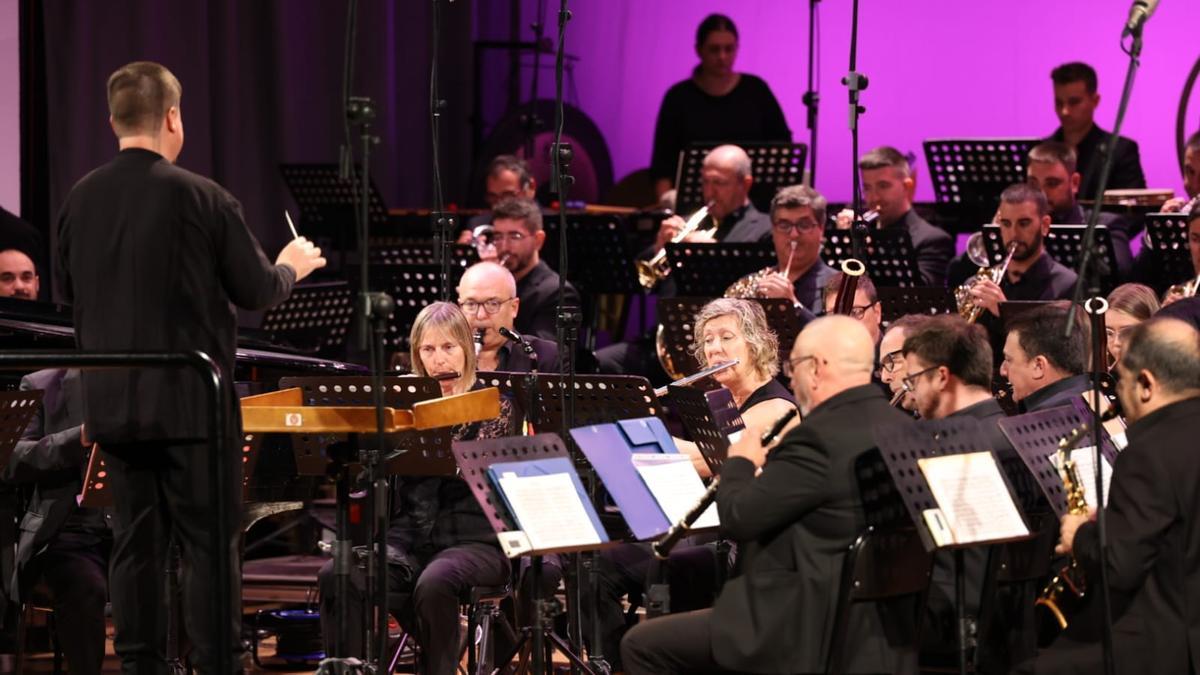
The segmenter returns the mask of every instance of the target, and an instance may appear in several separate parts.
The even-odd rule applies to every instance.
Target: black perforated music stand
[[[451,427],[440,427],[435,429],[405,431],[388,435],[389,453],[399,453],[386,460],[385,471],[393,475],[453,475],[456,469],[454,460],[450,452]],[[373,406],[372,378],[367,376],[339,376],[335,377],[288,377],[280,379],[280,389],[301,388],[306,405],[323,406]],[[347,434],[307,434],[295,436],[292,440],[297,472],[302,475],[327,476],[331,459],[326,452],[327,446],[347,441]],[[410,409],[417,403],[441,397],[440,385],[432,378],[416,377],[388,377],[383,379],[386,387],[385,406],[401,409]]]
[[[1091,415],[1074,406],[1063,406],[1007,418],[999,420],[999,428],[1010,441],[1027,468],[1032,473],[1046,500],[1059,519],[1067,512],[1066,497],[1061,476],[1051,461],[1051,457],[1056,454],[1060,441],[1083,423],[1091,424]],[[1117,452],[1105,430],[1101,429],[1101,452],[1111,466],[1115,464]],[[1091,438],[1091,430],[1087,436]]]
[[[1036,138],[963,139],[927,139],[923,144],[930,177],[939,209],[953,215],[961,223],[989,222],[998,205],[1001,192],[1011,184],[1027,182],[1027,153],[1041,141]]]
[[[338,164],[280,164],[280,170],[283,180],[300,209],[301,222],[300,229],[308,237],[328,237],[335,240],[343,251],[352,249],[357,242],[355,210],[356,191],[354,182],[340,179]],[[369,224],[372,229],[384,226],[388,219],[387,210],[376,186],[372,180],[368,205]]]
[[[428,239],[416,239],[404,237],[372,237],[369,253],[369,261],[371,265],[394,266],[437,266],[436,249]],[[456,268],[460,276],[462,270],[479,261],[478,250],[472,245],[454,244],[450,247],[452,260],[452,268]],[[457,276],[452,280],[457,281]]]
[[[721,297],[729,286],[745,275],[775,265],[777,261],[774,250],[769,243],[667,243],[666,249],[671,278],[676,282],[679,296]]]
[[[741,142],[729,141],[744,149],[751,159],[754,181],[749,195],[757,210],[768,212],[771,199],[780,188],[803,183],[807,148],[804,143],[749,141]],[[675,178],[677,212],[684,214],[691,213],[704,205],[702,186],[702,168],[704,159],[711,150],[724,143],[703,142],[691,144],[681,151]]]
[[[672,411],[678,416],[699,450],[712,475],[718,475],[727,456],[730,443],[728,436],[721,429],[714,415],[705,391],[688,386],[669,385],[668,394]]]
[[[1195,277],[1196,273],[1193,267],[1188,242],[1187,216],[1180,214],[1167,214],[1158,213],[1146,215],[1146,233],[1142,244],[1156,253],[1161,268],[1157,271],[1162,281],[1168,284]]]
[[[877,291],[882,313],[882,322],[886,326],[903,316],[910,315],[927,315],[952,314],[958,312],[953,290],[943,287],[922,287],[877,287]]]
[[[567,218],[569,281],[583,294],[633,294],[642,292],[643,288],[639,284],[634,264],[636,252],[631,243],[620,218],[610,214],[571,214]],[[557,267],[559,240],[557,233],[557,220],[549,228],[547,243],[541,255],[553,267]]]
[[[343,347],[354,312],[351,289],[345,281],[297,285],[289,298],[279,305],[266,311],[261,328],[270,332],[274,342],[288,345],[300,351],[317,354],[328,353]]]
[[[17,443],[21,438],[41,403],[42,397],[42,390],[0,392],[0,467],[7,467]]]
[[[371,287],[389,293],[395,301],[395,309],[389,322],[385,343],[388,350],[405,352],[409,350],[410,331],[417,315],[426,306],[441,299],[441,269],[435,265],[398,265],[372,265],[371,270]],[[451,279],[451,288],[457,283],[457,279]],[[462,269],[453,266],[452,271]]]
[[[1087,225],[1066,225],[1052,224],[1049,233],[1044,239],[1045,249],[1055,261],[1069,268],[1076,267]],[[1103,225],[1096,225],[1095,240],[1098,254],[1103,256],[1107,271],[1101,279],[1102,292],[1107,293],[1115,287],[1118,281],[1116,260],[1109,230]],[[993,265],[1001,264],[1006,253],[999,226],[990,224],[983,227],[984,244],[989,258]]]
[[[915,287],[922,283],[914,249],[909,232],[902,228],[888,228],[870,231],[866,244],[866,259],[861,261],[866,267],[866,273],[877,288],[885,286]],[[855,257],[851,230],[826,230],[821,256],[828,264],[838,269],[843,261]]]

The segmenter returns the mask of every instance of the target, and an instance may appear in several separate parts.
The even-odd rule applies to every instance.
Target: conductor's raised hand
[[[288,243],[280,253],[276,261],[276,265],[288,265],[295,271],[296,281],[299,282],[311,274],[314,270],[324,267],[328,261],[321,255],[321,249],[304,237],[297,237]]]

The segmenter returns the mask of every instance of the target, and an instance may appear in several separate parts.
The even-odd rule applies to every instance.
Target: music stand
[[[919,464],[920,459],[966,454],[986,453],[996,460],[996,455],[985,439],[978,420],[968,417],[953,417],[935,421],[924,421],[911,424],[876,426],[874,432],[880,455],[891,477],[895,494],[900,497],[927,551],[946,549],[954,552],[955,598],[959,629],[959,671],[965,673],[970,644],[965,605],[964,551],[968,548],[1032,540],[1027,520],[1019,505],[1020,501],[1007,472],[996,462],[1000,476],[1026,533],[1022,535],[975,539],[965,543],[937,543],[927,524],[926,512],[941,509]]]
[[[730,445],[729,437],[715,415],[706,392],[689,386],[668,385],[668,394],[672,411],[677,415],[700,452],[712,475],[718,476],[727,456]],[[737,421],[740,422],[740,414]]]
[[[567,218],[569,280],[581,293],[586,301],[589,294],[636,294],[644,290],[638,281],[634,261],[637,251],[630,241],[621,220],[614,214],[571,214]],[[557,265],[560,236],[549,236],[541,256],[552,266]],[[557,219],[546,222],[548,234],[558,235]]]
[[[22,437],[32,418],[37,412],[42,400],[42,390],[0,391],[0,466],[7,467],[17,443]]]
[[[410,332],[417,315],[425,307],[440,300],[442,287],[441,270],[437,265],[377,265],[371,267],[372,287],[381,289],[394,297],[395,305],[384,341],[387,348],[393,351],[407,352],[409,348]],[[456,285],[457,280],[451,279],[451,286]],[[456,265],[451,270],[461,270]]]
[[[426,239],[415,239],[403,237],[372,237],[370,241],[369,261],[372,266],[390,266],[421,265],[436,266],[437,262],[435,247]],[[462,270],[479,261],[478,251],[474,246],[454,243],[451,247],[452,267],[459,273],[451,278],[456,281]]]
[[[771,200],[780,188],[803,183],[807,149],[806,144],[777,141],[745,141],[732,143],[744,149],[752,162],[754,182],[751,188],[749,197],[757,209],[764,212],[769,211]],[[710,142],[699,142],[691,144],[680,153],[675,179],[677,212],[683,214],[691,213],[705,204],[702,187],[702,170],[704,158],[712,149],[728,143]]]
[[[280,164],[280,171],[284,182],[299,208],[303,232],[310,237],[326,237],[336,241],[338,249],[344,252],[353,249],[357,244],[355,208],[355,181],[341,180],[338,164],[319,163],[305,164]],[[387,211],[376,185],[371,181],[368,208],[368,217],[372,228],[385,226],[388,218]]]
[[[967,138],[963,139],[926,139],[923,144],[930,176],[939,210],[962,223],[989,222],[998,207],[1001,192],[1011,184],[1027,182],[1027,157],[1030,150],[1042,140],[1035,138]]]
[[[344,345],[354,311],[351,289],[345,281],[297,285],[289,298],[279,305],[266,311],[261,328],[271,333],[273,342],[288,345],[300,351],[316,354],[327,354],[339,349]]]
[[[1060,520],[1067,512],[1066,496],[1061,475],[1050,459],[1057,453],[1059,442],[1082,423],[1091,424],[1091,414],[1081,407],[1061,406],[1050,409],[1002,419],[998,423],[1000,429],[1012,444],[1023,462],[1033,476],[1047,503]],[[1117,451],[1106,431],[1101,429],[1101,453],[1112,467],[1115,463]]]
[[[544,672],[543,666],[542,640],[549,640],[551,649],[557,649],[577,667],[590,675],[593,671],[550,626],[543,624],[540,593],[543,556],[581,552],[606,548],[606,544],[527,550],[523,548],[522,537],[515,535],[517,523],[490,477],[489,470],[494,463],[519,462],[570,457],[561,438],[555,433],[542,433],[537,435],[498,438],[453,443],[452,452],[462,479],[466,481],[508,556],[531,555],[533,561],[531,567],[535,625],[517,643],[504,658],[498,659],[496,665],[502,670],[521,650],[526,640],[532,638],[534,645],[534,672]]]
[[[1164,286],[1194,277],[1196,273],[1192,263],[1188,242],[1188,216],[1181,214],[1170,214],[1156,213],[1145,216],[1146,234],[1143,240],[1143,246],[1147,247],[1157,255],[1159,266],[1157,270],[1160,281]]]
[[[861,261],[866,267],[866,273],[877,288],[886,286],[915,287],[923,284],[909,232],[902,228],[873,229],[868,233],[865,249],[867,258]],[[851,230],[827,230],[822,247],[822,258],[831,266],[838,269],[844,260],[854,258],[854,244]]]
[[[777,259],[771,244],[761,242],[747,243],[695,243],[681,242],[666,244],[667,257],[670,269],[670,278],[676,281],[679,296],[722,297],[728,286],[747,274],[775,266]]]
[[[905,287],[885,286],[876,288],[881,307],[882,321],[885,328],[894,321],[905,315],[928,315],[953,314],[957,312],[957,305],[953,290],[945,287]]]
[[[1087,225],[1071,225],[1051,224],[1049,233],[1044,240],[1045,249],[1055,261],[1066,267],[1072,268],[1076,266]],[[1110,233],[1106,226],[1098,224],[1095,231],[1095,240],[1098,254],[1103,257],[1107,272],[1101,279],[1102,292],[1106,294],[1117,285],[1117,265]],[[1002,263],[1006,253],[998,225],[988,224],[982,228],[985,247],[990,261],[994,266]]]

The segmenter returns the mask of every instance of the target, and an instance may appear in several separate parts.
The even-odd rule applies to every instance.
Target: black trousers
[[[460,658],[460,604],[465,592],[472,586],[501,586],[509,580],[510,563],[497,546],[473,543],[444,549],[427,559],[419,559],[420,567],[412,577],[400,565],[389,565],[389,609],[405,629],[414,633],[421,648],[421,672],[430,675],[454,675]],[[345,624],[349,632],[348,655],[363,656],[364,616],[369,599],[365,597],[365,574],[357,564],[351,573],[346,617],[339,616],[333,562],[329,561],[319,572],[322,632],[327,653],[331,650],[333,638],[340,623]]]
[[[33,559],[22,575],[22,586],[31,590],[41,580],[49,590],[59,642],[71,673],[100,675],[103,665],[106,627],[104,611],[108,596],[108,569],[111,541],[103,540],[97,543],[97,537],[60,531],[47,549]],[[27,596],[30,590],[23,590],[23,596]]]
[[[675,549],[665,565],[655,558],[648,544],[627,544],[603,551],[598,555],[596,592],[597,602],[596,615],[601,637],[601,654],[617,670],[622,666],[620,644],[627,627],[626,618],[621,601],[624,596],[640,594],[665,577],[670,589],[671,612],[686,612],[710,606],[714,600],[716,591],[717,560],[714,546],[688,546]],[[583,638],[588,641],[592,640],[589,606],[590,598],[585,595],[582,617],[584,622]]]
[[[722,669],[717,663],[712,653],[711,608],[686,613],[669,615],[646,621],[630,629],[619,645],[626,675],[661,675],[679,673],[714,673],[733,672]]]
[[[230,511],[229,538],[218,552],[211,551],[211,530],[216,526],[215,509],[210,492],[209,447],[207,443],[146,442],[103,446],[114,496],[114,540],[110,576],[110,590],[115,628],[114,646],[125,673],[161,673],[166,671],[165,652],[167,618],[165,610],[168,537],[176,536],[180,546],[181,567],[180,572],[184,627],[192,645],[191,660],[198,672],[237,672],[242,668],[240,551],[241,523],[241,461],[231,461],[230,491],[225,497]],[[223,619],[231,625],[233,661],[217,665],[212,603],[219,593],[227,595],[232,612]],[[227,556],[234,572],[228,589],[215,587],[217,555]],[[225,447],[239,447],[234,442]]]

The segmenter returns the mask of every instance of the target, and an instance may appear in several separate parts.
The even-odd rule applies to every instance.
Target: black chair
[[[460,599],[467,622],[465,640],[460,653],[460,663],[464,652],[467,658],[467,675],[480,675],[489,674],[493,671],[496,656],[493,630],[497,623],[508,623],[499,605],[513,594],[510,585],[497,586],[477,586],[468,588]],[[388,669],[381,672],[394,672],[406,649],[413,649],[414,657],[420,647],[408,632],[404,631],[391,645],[388,656]]]
[[[929,586],[933,560],[933,554],[926,551],[915,529],[878,530],[869,526],[850,547],[843,564],[830,646],[826,662],[826,674],[839,674],[845,671],[845,651],[848,644],[853,644],[857,636],[848,635],[849,616],[853,605],[865,602],[882,602],[914,595],[917,599],[914,608],[912,641],[914,653],[919,640],[920,620]]]

